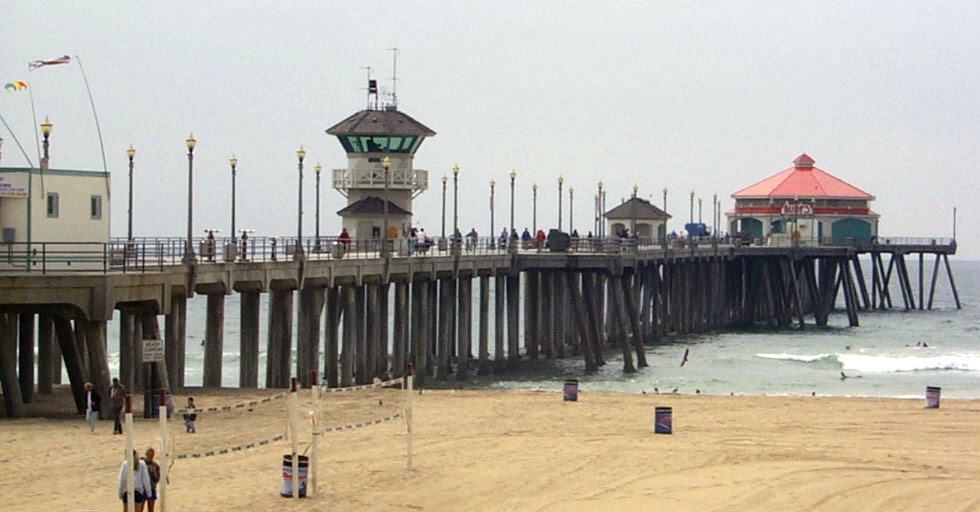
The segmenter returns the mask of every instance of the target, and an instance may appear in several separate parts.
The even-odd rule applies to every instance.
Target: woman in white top
[[[127,478],[132,477],[134,484],[134,503],[136,512],[142,512],[146,498],[152,491],[152,486],[148,470],[144,461],[139,459],[137,452],[133,450],[131,461],[127,460],[121,464],[118,482],[118,495],[123,503],[123,511],[127,512],[127,499],[128,495],[127,490]],[[130,470],[131,464],[135,470]]]

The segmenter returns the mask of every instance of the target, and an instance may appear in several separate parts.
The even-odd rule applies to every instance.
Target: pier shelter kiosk
[[[0,266],[9,270],[24,267],[31,258],[31,266],[36,265],[36,258],[29,256],[50,253],[63,253],[81,250],[70,243],[107,243],[110,235],[108,190],[110,185],[108,172],[42,168],[20,168],[0,167],[0,241],[9,254],[20,254],[20,258],[5,258],[0,262]],[[73,268],[84,271],[85,262],[75,259]],[[96,264],[101,268],[101,260]],[[54,265],[68,264],[63,262]]]
[[[637,235],[645,240],[655,238],[662,241],[666,235],[666,223],[672,217],[661,209],[655,206],[648,200],[638,197],[630,197],[617,206],[606,212],[603,216],[606,222],[608,233],[616,234],[628,229],[630,236]]]
[[[371,108],[359,111],[325,131],[330,135],[336,136],[348,155],[348,168],[333,170],[333,187],[348,199],[348,205],[339,211],[343,226],[353,238],[381,238],[384,224],[384,204],[388,203],[389,238],[402,237],[411,230],[413,199],[426,190],[428,185],[428,171],[413,168],[414,155],[426,137],[434,136],[435,132],[403,112],[399,111],[395,105],[386,105],[380,108]],[[383,166],[388,157],[388,170]]]
[[[726,213],[731,232],[747,233],[753,240],[771,245],[786,245],[790,244],[809,245],[870,242],[877,236],[879,215],[869,208],[874,196],[814,166],[815,160],[806,154],[802,154],[793,161],[793,166],[750,186],[733,193],[731,197],[735,199],[735,208]]]

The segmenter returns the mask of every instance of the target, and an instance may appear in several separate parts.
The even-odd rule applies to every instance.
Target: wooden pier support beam
[[[352,285],[345,285],[342,289],[343,313],[343,336],[341,360],[340,387],[349,387],[354,385],[354,369],[355,359],[354,354],[356,342],[358,334],[358,322],[355,320],[357,315],[356,310],[356,286]]]
[[[25,404],[33,402],[34,396],[35,374],[35,315],[31,313],[23,313],[18,315],[18,377],[22,399]]]
[[[317,370],[320,353],[321,323],[321,316],[323,311],[325,298],[325,289],[321,287],[305,286],[299,293],[299,312],[297,326],[297,348],[296,375],[301,387],[308,388],[312,385],[312,372]]]
[[[171,392],[180,392],[184,387],[186,347],[186,306],[187,300],[186,295],[178,294],[172,294],[170,312],[165,317],[164,333],[165,351],[169,381],[172,387]]]
[[[239,388],[258,388],[260,305],[260,293],[256,291],[247,291],[240,294],[240,349]]]
[[[467,277],[458,279],[457,313],[456,317],[457,321],[457,365],[456,372],[457,380],[464,381],[469,380],[469,362],[471,357],[472,347],[472,279]]]
[[[447,381],[450,370],[450,346],[454,339],[452,327],[453,304],[455,293],[455,280],[451,278],[439,279],[438,343],[437,352],[436,380]]]
[[[293,289],[278,289],[272,288],[269,294],[269,311],[266,374],[266,388],[275,389],[282,389],[290,386],[290,375],[293,305]]]
[[[494,334],[495,338],[494,345],[494,366],[493,371],[494,375],[503,375],[506,370],[505,357],[505,325],[506,309],[505,305],[506,291],[506,279],[504,275],[497,275],[495,278],[495,302],[494,315],[495,323]]]
[[[508,358],[511,368],[517,368],[520,359],[519,346],[519,330],[520,306],[519,302],[520,282],[520,278],[519,274],[511,274],[506,276],[507,310]]]
[[[3,392],[5,411],[8,418],[21,418],[26,416],[26,409],[17,375],[17,314],[0,313],[0,388]]]
[[[479,353],[478,358],[478,366],[477,375],[484,376],[490,374],[489,353],[489,315],[490,303],[489,298],[490,276],[480,276],[479,285],[479,313],[478,349]]]
[[[55,358],[55,343],[53,333],[53,322],[50,314],[43,313],[38,315],[38,333],[37,337],[38,353],[38,373],[37,377],[38,387],[38,392],[42,394],[51,394],[54,380],[54,374],[57,373],[60,381],[61,366],[60,359]]]
[[[207,305],[206,334],[204,347],[203,387],[208,388],[220,388],[222,383],[224,316],[225,295],[221,293],[210,293],[206,296]]]
[[[325,309],[324,350],[324,365],[323,374],[325,378],[324,384],[335,389],[340,386],[340,330],[340,323],[344,305],[344,297],[340,292],[340,288],[336,287],[326,288]]]
[[[393,349],[392,372],[394,376],[401,376],[405,374],[406,368],[407,356],[410,352],[410,319],[409,283],[404,281],[395,282],[394,326],[393,335]]]

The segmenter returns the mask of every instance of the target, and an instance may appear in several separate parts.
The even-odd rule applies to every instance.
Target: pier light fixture
[[[695,191],[691,189],[690,196],[690,223],[694,224],[693,223],[694,201],[695,195]]]
[[[43,160],[41,165],[42,169],[48,168],[49,152],[49,139],[53,126],[46,115],[44,121],[40,124],[43,137]]]
[[[382,244],[382,256],[387,256],[389,253],[388,248],[389,208],[389,194],[390,176],[391,160],[389,156],[384,156],[381,163],[384,171],[384,188],[383,221]]]
[[[635,183],[632,188],[633,194],[631,200],[631,213],[632,217],[631,228],[631,234],[633,237],[637,237],[637,230],[636,207],[636,202],[639,185]]]
[[[570,186],[569,191],[569,232],[574,232],[573,222],[574,218],[573,217],[574,213],[573,208],[574,188]]]
[[[296,153],[298,160],[298,223],[296,243],[294,255],[294,260],[301,261],[304,257],[302,245],[302,239],[303,185],[303,162],[307,153],[301,144]]]
[[[458,214],[458,177],[460,169],[457,163],[452,168],[454,187],[454,199],[453,222],[452,245],[454,254],[459,254],[459,252],[461,241],[461,237],[459,237]]]
[[[563,176],[560,175],[557,180],[558,184],[558,230],[561,231],[562,225],[562,189],[564,181]]]
[[[533,231],[532,235],[536,234],[537,230],[536,217],[537,191],[538,187],[535,182],[532,186],[532,231]]]
[[[663,197],[663,211],[664,215],[663,222],[663,242],[665,245],[666,250],[667,236],[667,224],[668,220],[667,207],[667,202],[668,188],[664,187],[662,191]]]
[[[712,233],[715,236],[717,236],[718,224],[719,222],[718,215],[720,208],[718,199],[718,195],[716,192],[713,196],[713,215],[712,222],[713,220]]]
[[[128,204],[128,211],[127,215],[128,219],[127,228],[127,240],[131,242],[133,239],[133,232],[132,228],[133,218],[133,177],[135,150],[134,146],[131,143],[126,151],[129,165],[128,183],[129,187]]]
[[[231,174],[232,178],[231,183],[231,234],[233,244],[237,244],[236,227],[236,184],[237,166],[238,160],[234,153],[228,161],[231,168]]]
[[[446,189],[448,178],[446,175],[443,175],[441,179],[442,183],[442,205],[441,228],[441,238],[445,240],[446,208]]]
[[[597,237],[602,237],[602,231],[603,227],[602,222],[602,210],[601,199],[603,187],[603,182],[601,179],[597,184],[597,193],[595,197],[595,232]]]
[[[507,235],[508,241],[508,246],[512,249],[516,249],[516,245],[512,238],[512,233],[514,233],[514,210],[515,188],[515,182],[517,174],[515,169],[512,169],[509,174],[510,180],[511,197],[510,204],[510,230]]]
[[[493,246],[492,240],[495,235],[494,212],[495,187],[496,183],[492,178],[490,181],[490,229],[489,233],[491,238],[490,246]]]
[[[192,233],[193,217],[193,152],[196,146],[196,140],[191,132],[186,141],[186,146],[188,150],[188,198],[187,205],[188,209],[187,218],[187,237],[185,245],[185,250],[184,263],[193,264],[196,258],[193,247],[193,237]]]
[[[314,251],[319,252],[322,250],[320,242],[320,187],[322,167],[318,161],[314,168],[316,180],[316,191],[315,214],[315,240]]]

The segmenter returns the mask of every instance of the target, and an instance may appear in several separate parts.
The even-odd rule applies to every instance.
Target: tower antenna
[[[372,95],[374,99],[374,108],[377,109],[377,95],[378,91],[377,84],[376,80],[371,80],[371,72],[372,68],[369,66],[361,67],[367,71],[367,80],[368,84],[367,91],[367,109],[372,109]]]
[[[391,102],[391,106],[396,109],[397,109],[397,65],[397,56],[399,52],[398,47],[395,47],[387,49],[393,52],[393,70],[392,83]]]

